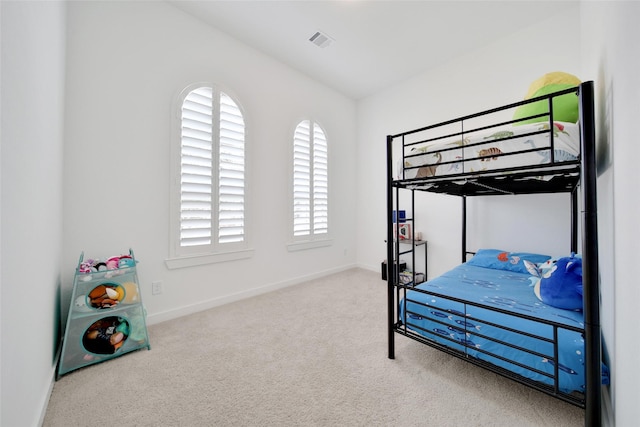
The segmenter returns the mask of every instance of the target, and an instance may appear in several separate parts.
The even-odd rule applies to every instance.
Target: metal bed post
[[[575,188],[570,192],[571,202],[571,235],[570,248],[571,252],[578,253],[578,208],[579,210],[578,201],[577,188]]]
[[[593,81],[582,83],[579,92],[580,105],[580,122],[582,138],[581,175],[581,184],[583,195],[583,234],[582,238],[583,262],[583,308],[585,327],[585,347],[586,351],[585,360],[586,393],[585,398],[585,426],[600,426],[602,413],[601,406],[601,352],[600,307],[597,224],[597,174],[595,158],[595,125]]]
[[[462,196],[462,228],[461,247],[462,251],[461,256],[461,261],[463,264],[466,260],[467,249],[466,245],[467,241],[466,237],[467,237],[466,219],[467,213],[467,203],[466,196]]]
[[[393,178],[393,173],[392,144],[393,140],[392,136],[387,136],[387,262],[386,266],[387,270],[387,294],[388,302],[387,306],[388,312],[388,358],[395,359],[395,350],[394,317],[395,313],[394,284],[395,276],[394,271],[396,270],[394,262],[393,215],[394,206],[393,201],[393,188],[392,184]]]
[[[415,288],[416,284],[416,256],[415,233],[416,228],[415,203],[415,189],[411,189],[411,230],[409,238],[411,239],[411,252],[412,262],[411,266],[412,274],[412,283]]]

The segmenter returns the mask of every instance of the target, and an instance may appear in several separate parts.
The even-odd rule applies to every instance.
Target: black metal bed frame
[[[395,359],[395,334],[400,334],[492,371],[550,395],[585,409],[585,426],[597,426],[601,424],[601,345],[598,256],[595,142],[594,93],[592,80],[576,87],[533,99],[511,104],[387,137],[387,259],[390,266],[393,262],[395,266],[387,276],[388,296],[388,358]],[[394,241],[394,228],[399,226],[393,220],[393,212],[399,208],[401,189],[411,191],[411,214],[414,215],[415,191],[425,191],[460,196],[462,200],[462,235],[461,254],[463,263],[471,252],[467,251],[467,197],[506,194],[569,193],[571,201],[571,250],[578,253],[578,211],[579,207],[578,188],[580,189],[583,214],[582,219],[583,305],[584,329],[543,321],[524,315],[420,290],[400,281],[399,241]],[[402,317],[397,309],[401,299],[407,302],[406,293],[408,289],[433,295],[450,300],[550,325],[557,340],[558,327],[582,333],[585,343],[585,373],[586,389],[584,393],[565,393],[558,389],[558,363],[554,363],[553,387],[534,381],[445,345],[429,339],[407,327],[407,310]],[[465,137],[464,122],[476,118],[538,101],[548,101],[549,113],[474,129],[490,128],[538,117],[548,118],[551,143],[550,162],[546,164],[442,176],[434,176],[406,179],[393,179],[394,148],[401,144],[403,158],[406,147],[427,142],[410,140],[423,132],[453,124],[460,125],[460,133],[448,134]],[[572,93],[577,94],[579,99],[580,153],[578,160],[558,162],[554,160],[553,125],[553,98]],[[543,356],[555,361],[557,357],[557,343],[554,343],[554,354]],[[534,176],[548,176],[549,180],[527,179]],[[492,325],[510,330],[506,325]],[[513,347],[510,343],[498,342]],[[518,364],[517,360],[508,362]]]

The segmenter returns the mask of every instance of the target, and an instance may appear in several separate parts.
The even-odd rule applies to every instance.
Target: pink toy
[[[119,268],[119,265],[120,257],[112,257],[108,259],[107,258],[106,264],[107,270],[114,270]]]

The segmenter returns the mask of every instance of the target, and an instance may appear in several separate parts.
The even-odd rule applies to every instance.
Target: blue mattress
[[[554,360],[558,360],[558,389],[566,393],[585,391],[584,342],[581,332],[566,327],[584,329],[582,312],[559,309],[542,303],[535,295],[530,275],[509,271],[462,264],[448,272],[416,287],[432,294],[408,290],[404,299],[399,302],[399,317],[410,332],[478,359],[488,362],[524,377],[554,387]],[[492,310],[493,307],[530,317],[522,318]],[[554,355],[554,331],[557,327],[557,359]],[[462,301],[481,305],[466,304]]]

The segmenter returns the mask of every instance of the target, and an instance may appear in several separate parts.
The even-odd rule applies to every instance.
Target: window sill
[[[287,251],[292,252],[317,248],[330,246],[334,243],[332,239],[324,239],[320,240],[308,241],[295,242],[287,244]]]
[[[253,249],[236,251],[202,255],[186,256],[166,259],[165,263],[168,269],[176,269],[202,265],[238,260],[251,258],[254,253]]]

